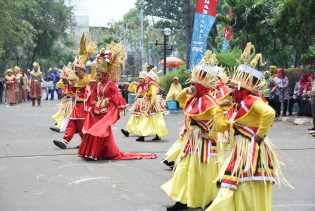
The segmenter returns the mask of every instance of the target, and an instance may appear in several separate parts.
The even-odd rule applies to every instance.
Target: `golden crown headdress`
[[[262,61],[262,54],[255,54],[255,49],[254,45],[250,42],[248,43],[247,43],[245,48],[241,56],[240,64],[237,69],[234,70],[232,75],[231,78],[231,82],[236,84],[240,87],[242,87],[253,92],[256,92],[263,87],[264,83],[264,77],[263,73],[256,69],[257,65],[260,64],[265,65]]]
[[[40,70],[40,66],[39,63],[35,62],[33,62],[33,70],[35,66],[36,67],[37,67],[38,72],[42,71]]]
[[[75,57],[75,59],[73,63],[74,67],[78,67],[84,70],[86,69],[86,64],[91,55],[96,52],[96,48],[97,48],[95,43],[87,39],[87,38],[84,33],[83,33],[80,39],[80,44],[79,55]]]
[[[96,44],[93,42],[87,39],[87,38],[84,33],[83,33],[80,40],[80,44],[79,55],[81,61],[85,64],[88,60],[90,56],[96,52],[97,48]]]
[[[67,74],[66,79],[73,83],[78,81],[80,79],[78,77],[72,69],[67,69],[66,72],[67,70]]]
[[[216,54],[209,50],[207,50],[204,56],[199,64],[194,67],[191,76],[191,82],[199,83],[200,84],[207,88],[214,87],[217,79],[218,79],[219,74],[224,71],[224,69],[218,66],[218,61],[216,57]]]
[[[117,81],[120,77],[120,72],[121,66],[125,63],[127,56],[126,50],[125,50],[124,46],[120,43],[111,42],[111,43],[106,46],[106,51],[105,48],[102,48],[97,56],[96,62],[97,70],[102,72],[106,72],[109,73],[111,80]]]
[[[61,71],[60,76],[60,78],[65,79],[71,81],[75,81],[79,80],[73,69],[70,68],[66,66],[65,65]]]
[[[9,73],[13,74],[15,72],[11,69],[12,68],[8,69],[5,71],[5,75],[9,74]]]

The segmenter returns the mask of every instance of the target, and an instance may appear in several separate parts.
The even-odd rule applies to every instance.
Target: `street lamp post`
[[[168,39],[171,34],[171,29],[169,28],[165,28],[163,31],[163,36],[164,34],[163,38],[164,36],[163,44],[158,43],[157,39],[156,42],[156,46],[161,45],[163,45],[163,50],[164,54],[163,61],[164,61],[163,68],[163,72],[165,76],[166,74],[166,61],[167,51],[169,50],[173,50],[173,47],[168,45]]]

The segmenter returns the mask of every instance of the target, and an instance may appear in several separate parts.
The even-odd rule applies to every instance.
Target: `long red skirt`
[[[8,104],[13,105],[11,104],[16,104],[16,98],[15,89],[15,85],[9,84],[11,85],[7,85],[6,94],[6,100]]]
[[[81,158],[82,157],[95,160],[109,159],[107,160],[121,160],[144,159],[153,159],[157,158],[157,155],[152,153],[129,153],[121,152],[115,142],[112,132],[111,127],[109,133],[109,136],[105,138],[103,137],[96,137],[89,134],[85,134],[79,149],[78,154]]]
[[[88,158],[95,160],[107,159],[114,160],[121,160],[144,159],[153,159],[157,158],[157,155],[152,153],[129,153],[121,152],[119,148],[116,144],[112,131],[111,127],[119,118],[119,112],[117,108],[112,104],[110,104],[109,109],[107,113],[103,115],[95,115],[92,113],[88,113],[84,123],[83,130],[82,130],[84,134],[82,140],[78,153],[80,157]]]
[[[38,80],[33,79],[32,81],[31,79],[30,91],[30,95],[32,99],[40,99],[42,95],[41,84],[42,83]]]

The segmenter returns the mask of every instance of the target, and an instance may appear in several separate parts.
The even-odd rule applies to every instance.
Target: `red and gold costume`
[[[125,61],[125,52],[123,47],[119,44],[112,43],[108,47],[110,51],[101,51],[97,58],[97,76],[98,80],[97,84],[90,85],[86,93],[86,109],[88,112],[83,128],[84,135],[78,153],[80,157],[95,160],[105,159],[118,160],[143,159],[152,159],[158,157],[154,154],[148,153],[125,153],[121,151],[116,144],[112,131],[112,125],[116,123],[126,108],[127,104],[118,89],[115,80],[121,64]]]
[[[214,94],[214,96],[218,104],[219,103],[225,100],[232,101],[231,92],[233,91],[223,82],[221,81],[216,84],[215,96]],[[225,107],[224,110],[229,110],[229,107]]]
[[[42,72],[40,71],[40,67],[38,63],[34,62],[33,65],[33,69],[31,72],[30,92],[30,96],[32,100],[32,105],[35,106],[35,102],[36,100],[39,107],[41,103],[42,90],[41,85],[42,76]]]
[[[215,55],[208,51],[202,62],[193,69],[191,82],[193,87],[184,89],[177,99],[183,109],[185,116],[185,124],[183,130],[180,135],[180,141],[177,141],[180,146],[180,153],[176,156],[175,171],[173,177],[166,183],[162,187],[168,196],[177,203],[183,204],[190,208],[206,207],[215,197],[217,193],[217,188],[215,180],[218,174],[218,166],[216,157],[217,151],[217,143],[216,138],[218,133],[224,132],[228,127],[228,123],[221,108],[210,94],[210,88],[214,89],[217,78],[217,68],[213,64]]]
[[[70,114],[68,123],[64,133],[63,142],[54,140],[54,144],[62,149],[66,149],[68,144],[73,138],[74,134],[78,133],[82,141],[83,135],[82,130],[87,114],[85,107],[85,99],[86,87],[90,84],[95,83],[95,68],[92,68],[90,75],[85,73],[86,68],[85,65],[90,55],[95,49],[95,44],[87,40],[84,34],[83,34],[80,41],[80,55],[76,57],[74,64],[74,71],[76,76],[74,76],[73,81],[67,88],[69,93],[74,93],[72,109]]]
[[[75,75],[74,71],[66,67],[62,70],[62,71],[60,75],[61,77],[60,81],[58,81],[56,85],[57,87],[58,88],[62,90],[62,98],[60,104],[58,105],[59,107],[58,111],[52,116],[56,123],[56,127],[54,128],[57,128],[59,132],[64,132],[68,124],[70,113],[71,115],[73,104],[72,106],[73,99],[75,95],[75,90],[74,85],[77,78]]]
[[[21,78],[22,82],[22,101],[24,102],[28,101],[29,87],[29,81],[27,75],[26,76],[25,71],[23,71],[22,74],[22,80]]]
[[[265,138],[274,121],[275,115],[274,110],[259,97],[254,95],[263,87],[263,74],[254,68],[258,62],[257,58],[262,57],[256,55],[254,60],[250,61],[252,46],[249,42],[242,56],[242,61],[245,63],[240,65],[231,78],[231,82],[237,86],[234,92],[234,104],[229,111],[227,115],[230,123],[230,129],[228,138],[232,146],[232,150],[221,168],[218,179],[221,183],[221,187],[217,197],[206,211],[219,211],[223,210],[236,211],[271,211],[272,202],[272,184],[276,182],[280,182],[281,173],[278,159],[268,138]]]
[[[23,76],[21,70],[21,68],[17,66],[15,66],[14,69],[14,71],[16,79],[16,95],[17,103],[21,103],[22,101],[22,92],[23,94],[22,90]]]
[[[15,94],[16,88],[16,78],[12,69],[8,69],[6,72],[5,77],[5,85],[6,101],[9,105],[13,105],[16,104],[16,92]]]
[[[63,138],[66,143],[69,143],[72,139],[75,133],[79,134],[82,139],[83,135],[82,130],[87,113],[85,110],[84,104],[85,98],[85,92],[86,86],[90,83],[91,79],[91,76],[86,74],[83,78],[79,79],[75,82],[73,87],[68,87],[73,90],[74,94],[74,96],[72,110],[69,117],[69,121],[67,126],[65,130],[64,136]]]

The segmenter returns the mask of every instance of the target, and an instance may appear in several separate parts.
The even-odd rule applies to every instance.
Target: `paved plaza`
[[[181,112],[167,115],[166,120],[170,134],[162,142],[136,142],[134,137],[124,138],[120,131],[128,119],[128,115],[119,121],[113,128],[117,143],[122,151],[129,152],[153,152],[158,154],[160,158],[153,160],[109,161],[102,161],[94,162],[81,160],[76,154],[76,149],[62,150],[56,148],[52,143],[52,139],[61,139],[63,135],[52,132],[47,128],[53,124],[51,116],[57,109],[55,102],[45,102],[41,108],[34,108],[27,104],[22,104],[14,107],[0,106],[0,211],[99,211],[161,211],[174,203],[161,191],[160,186],[171,177],[171,172],[161,162],[165,153],[176,139],[183,121],[183,116]],[[283,168],[286,176],[295,189],[291,189],[286,186],[275,186],[273,194],[273,211],[315,211],[315,139],[306,134],[307,125],[294,125],[288,122],[277,121],[272,130],[270,136],[275,145],[279,148],[279,153],[284,164]],[[78,136],[69,144],[74,147],[81,141]]]

